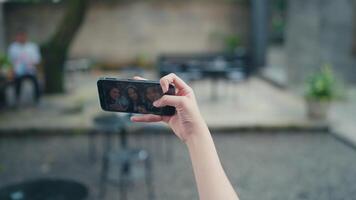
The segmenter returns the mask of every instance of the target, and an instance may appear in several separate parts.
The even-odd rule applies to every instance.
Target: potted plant
[[[2,108],[5,104],[6,99],[5,95],[5,91],[7,83],[8,82],[12,79],[13,75],[12,76],[11,64],[8,58],[4,55],[0,53],[0,108]]]
[[[4,56],[6,55],[0,53],[0,76],[5,78],[8,79],[12,79],[13,73],[12,75],[12,70],[11,63],[7,57],[8,56]]]
[[[335,86],[336,82],[330,65],[324,65],[321,69],[311,76],[307,83],[306,95],[305,96],[307,108],[307,114],[309,119],[320,120],[326,120],[327,116],[330,105],[331,100],[336,99],[336,88]]]
[[[237,34],[232,34],[224,37],[224,40],[225,52],[233,54],[243,55],[247,52],[242,44],[242,42],[241,37]]]

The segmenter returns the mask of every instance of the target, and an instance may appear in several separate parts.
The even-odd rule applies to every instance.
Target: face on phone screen
[[[161,87],[158,83],[138,81],[120,81],[102,80],[98,82],[98,86],[101,104],[103,109],[109,111],[122,112],[147,114],[148,113],[162,115],[171,115],[175,113],[174,107],[164,107],[160,108],[153,106],[153,102],[161,98],[163,94]],[[174,88],[170,87],[170,91],[167,93],[174,94]]]

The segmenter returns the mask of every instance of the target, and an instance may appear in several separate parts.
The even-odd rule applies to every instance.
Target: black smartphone
[[[174,115],[176,111],[174,107],[170,106],[161,107],[157,107],[153,106],[153,102],[160,98],[164,95],[175,95],[175,89],[173,85],[169,85],[169,91],[164,94],[158,81],[144,80],[122,79],[113,78],[109,77],[100,78],[97,82],[100,104],[102,109],[106,111],[119,112],[134,113],[149,114],[164,115],[169,116]]]

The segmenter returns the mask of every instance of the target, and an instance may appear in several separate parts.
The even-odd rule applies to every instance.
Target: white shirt
[[[8,50],[8,54],[9,58],[13,65],[15,74],[17,76],[29,75],[34,75],[36,72],[36,65],[40,63],[41,57],[38,45],[34,44],[36,43],[27,42],[23,44],[17,42],[13,42],[10,46]]]

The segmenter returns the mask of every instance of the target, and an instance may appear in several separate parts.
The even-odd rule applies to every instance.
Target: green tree
[[[56,93],[60,93],[64,92],[64,64],[67,58],[69,49],[72,42],[85,17],[88,8],[89,0],[67,0],[66,3],[66,10],[64,15],[56,30],[52,36],[45,42],[41,46],[41,52],[43,60],[44,69],[45,87],[45,92],[50,94]]]

